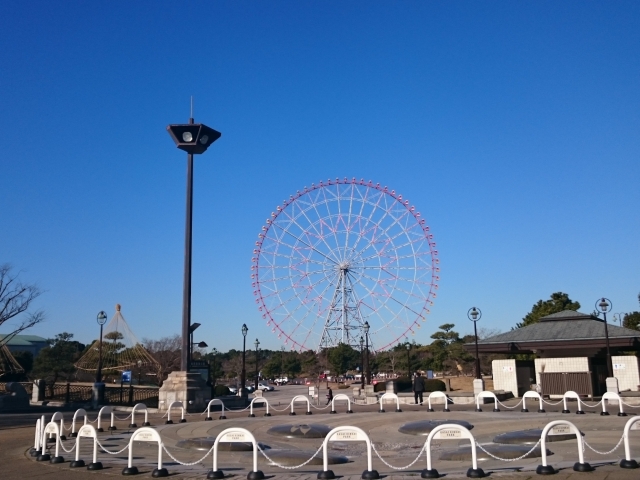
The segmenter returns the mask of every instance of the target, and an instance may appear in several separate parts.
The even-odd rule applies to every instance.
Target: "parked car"
[[[231,394],[237,394],[237,388],[234,386],[228,386],[228,388]]]
[[[258,385],[258,389],[262,390],[263,392],[266,391],[273,391],[274,389],[275,388],[271,385],[270,385],[263,383],[259,383]]]
[[[288,377],[285,376],[285,377],[276,378],[274,382],[277,385],[285,385],[290,382],[289,381]]]

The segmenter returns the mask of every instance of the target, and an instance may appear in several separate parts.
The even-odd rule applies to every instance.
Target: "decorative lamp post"
[[[610,346],[608,332],[608,326],[607,321],[606,314],[612,306],[612,302],[608,299],[603,297],[603,298],[596,302],[596,307],[597,311],[603,313],[604,319],[604,324],[606,344],[606,351],[607,363],[608,377],[613,377],[612,358],[611,360]]]
[[[365,335],[365,368],[366,384],[369,385],[371,384],[371,373],[369,367],[369,333],[370,327],[367,321],[365,321],[363,328]]]
[[[475,365],[476,379],[482,379],[481,375],[480,366],[478,347],[477,322],[481,318],[482,314],[481,310],[473,306],[467,313],[468,318],[473,322],[474,326],[475,350]]]
[[[202,325],[201,324],[196,322],[189,326],[189,347],[188,362],[189,368],[190,370],[193,354],[193,332]]]
[[[259,361],[259,347],[260,343],[257,337],[254,343],[255,347],[255,391],[259,390],[258,389],[258,375],[259,371],[258,367]]]
[[[142,361],[140,360],[137,361],[138,369],[138,385],[142,384],[141,383],[141,373]]]
[[[240,388],[243,389],[245,388],[246,376],[246,338],[248,331],[248,327],[244,323],[241,329],[243,337],[243,349],[242,362],[241,383]]]
[[[107,316],[104,311],[100,311],[97,316],[97,321],[100,326],[99,352],[99,356],[97,369],[96,374],[96,383],[102,383],[102,356],[103,334],[103,326],[107,320]]]
[[[408,342],[406,342],[405,347],[407,351],[407,370],[409,381],[411,378],[411,363],[410,358],[411,344]]]
[[[189,329],[191,325],[191,276],[192,254],[192,217],[193,195],[193,154],[203,154],[213,142],[220,138],[221,133],[203,124],[195,124],[192,115],[188,124],[173,124],[168,126],[167,130],[179,149],[187,152],[187,181],[186,204],[185,244],[184,259],[183,298],[182,331],[181,366],[181,371],[189,372]]]
[[[360,339],[360,343],[361,363],[361,387],[364,391],[365,381],[364,358],[364,344],[365,340],[361,335]]]

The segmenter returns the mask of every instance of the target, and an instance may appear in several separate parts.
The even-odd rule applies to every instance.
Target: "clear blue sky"
[[[462,334],[473,331],[465,313],[474,304],[484,311],[480,326],[507,331],[529,311],[533,303],[557,291],[567,292],[588,313],[603,294],[614,302],[613,312],[637,310],[640,287],[640,3],[632,1],[581,2],[306,2],[124,2],[26,1],[1,4],[0,15],[1,262],[9,262],[47,291],[36,303],[47,312],[47,322],[28,332],[47,337],[66,330],[85,343],[97,337],[96,313],[102,309],[112,316],[116,302],[138,338],[178,334],[181,320],[186,155],[175,148],[164,127],[189,120],[189,96],[195,97],[195,119],[221,131],[224,136],[195,162],[193,320],[203,324],[195,338],[221,350],[241,347],[241,323],[268,349],[282,345],[262,320],[253,299],[250,272],[253,245],[266,218],[284,198],[312,182],[340,176],[370,179],[394,189],[415,204],[431,227],[441,258],[441,286],[427,322],[414,338],[424,344],[441,323],[452,322]]]

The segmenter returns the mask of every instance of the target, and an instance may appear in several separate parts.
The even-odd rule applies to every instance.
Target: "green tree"
[[[465,342],[460,337],[459,333],[453,330],[455,324],[447,323],[438,327],[441,329],[430,336],[434,341],[430,346],[429,351],[430,357],[430,366],[437,370],[441,370],[446,369],[459,372],[464,372],[469,363],[473,360],[473,356],[466,351],[463,346]]]
[[[577,311],[581,306],[579,302],[575,302],[570,299],[568,294],[561,292],[556,292],[551,295],[550,299],[545,301],[541,300],[534,304],[531,311],[524,317],[522,321],[516,324],[516,328],[520,328],[528,326],[538,322],[540,318],[548,315],[566,310],[572,310]]]
[[[12,273],[12,266],[8,264],[2,264],[0,267],[0,327],[5,327],[9,326],[8,321],[11,320],[13,324],[9,327],[11,331],[0,339],[0,346],[5,344],[17,334],[43,321],[45,317],[43,311],[28,312],[32,302],[41,295],[42,291],[34,284],[27,284],[22,282],[19,277],[21,273],[15,274]]]
[[[360,353],[352,348],[351,346],[340,342],[338,346],[327,349],[328,359],[330,365],[333,373],[336,375],[341,375],[347,372],[347,370],[355,368],[359,361]]]
[[[633,311],[635,312],[626,313],[623,319],[623,325],[624,327],[636,330],[640,330],[640,311]],[[640,304],[640,294],[638,294],[638,300]]]
[[[53,394],[53,385],[60,379],[70,379],[76,371],[74,363],[79,357],[81,353],[85,348],[85,345],[72,340],[73,334],[63,332],[48,340],[49,346],[43,348],[35,359],[33,369],[33,373],[36,378],[42,378],[48,380],[50,387],[51,394]]]

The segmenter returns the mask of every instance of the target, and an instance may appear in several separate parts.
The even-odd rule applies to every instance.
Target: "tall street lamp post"
[[[468,318],[473,322],[474,326],[475,350],[475,367],[476,379],[481,379],[480,363],[479,359],[478,344],[477,325],[477,321],[481,319],[482,313],[480,310],[473,306],[467,313]]]
[[[361,363],[361,387],[364,391],[365,382],[365,378],[364,359],[364,344],[365,340],[361,335],[360,339],[360,343]]]
[[[366,384],[369,385],[371,384],[371,374],[369,366],[369,333],[370,327],[367,321],[365,321],[363,328],[365,335],[365,368]]]
[[[240,388],[244,390],[245,389],[246,375],[246,338],[248,331],[248,327],[244,323],[241,330],[243,337],[243,349],[242,362],[241,383]]]
[[[254,343],[255,347],[255,391],[259,390],[258,389],[259,360],[259,347],[260,343],[257,337]]]
[[[104,311],[100,311],[97,316],[97,321],[100,326],[99,349],[99,356],[97,369],[96,374],[96,383],[102,383],[102,356],[103,334],[103,325],[106,323],[107,317],[106,313]]]
[[[193,355],[193,332],[202,325],[201,324],[196,322],[189,326],[189,346],[188,359],[187,363],[189,367],[190,370],[191,367],[191,363]]]
[[[603,297],[598,301],[596,303],[596,308],[599,312],[603,313],[604,319],[604,325],[606,344],[606,350],[608,377],[613,377],[612,359],[611,358],[610,347],[606,314],[612,306],[612,302],[608,299]]]
[[[203,154],[210,145],[220,137],[221,133],[203,124],[195,124],[191,117],[188,124],[173,124],[168,126],[167,130],[179,149],[187,152],[187,181],[186,204],[185,242],[184,259],[183,296],[182,329],[181,371],[189,372],[189,328],[191,324],[191,277],[192,255],[192,217],[193,195],[193,154]]]
[[[405,347],[407,351],[407,370],[409,381],[411,378],[411,364],[410,357],[411,345],[408,341],[405,345]]]

